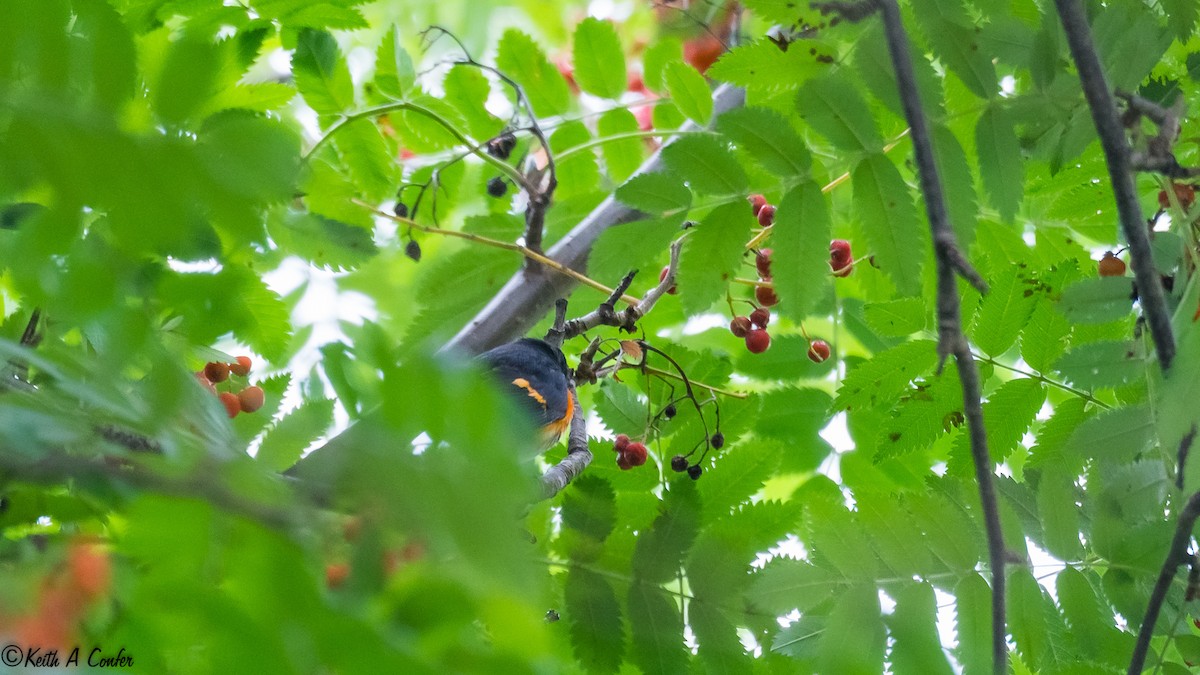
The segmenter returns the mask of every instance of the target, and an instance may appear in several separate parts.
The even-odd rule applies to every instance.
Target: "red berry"
[[[237,394],[241,412],[251,413],[255,412],[263,406],[265,397],[264,392],[260,387],[252,385],[245,388]]]
[[[215,388],[205,374],[203,370],[194,373],[196,380],[200,384],[211,393],[215,395],[217,392]]]
[[[646,90],[642,74],[635,71],[629,71],[627,74],[627,90],[631,92],[640,93],[644,93]]]
[[[628,464],[633,467],[641,466],[645,464],[647,460],[647,448],[642,442],[633,442],[625,450],[624,455]]]
[[[343,585],[349,576],[350,572],[350,566],[346,563],[336,563],[327,565],[326,570],[326,583],[328,588],[337,588]]]
[[[630,462],[628,454],[624,452],[621,453],[619,453],[616,462],[618,467],[622,470],[628,470],[634,467]]]
[[[765,196],[761,194],[753,194],[747,198],[752,206],[753,215],[757,217],[760,211],[767,203]]]
[[[757,216],[760,226],[767,227],[773,225],[776,209],[775,205],[767,204],[760,209]]]
[[[821,363],[828,359],[831,353],[830,345],[824,340],[818,339],[811,342],[807,353],[809,359],[815,363]]]
[[[766,328],[769,322],[771,314],[767,308],[763,307],[759,307],[751,313],[749,319],[753,325],[759,328]]]
[[[665,280],[669,271],[669,265],[668,267],[664,267],[660,273],[659,280],[660,283]],[[676,284],[672,284],[672,285],[666,292],[673,295],[678,293],[677,286]]]
[[[1124,276],[1126,269],[1126,265],[1121,259],[1116,257],[1112,251],[1107,251],[1098,263],[1098,267],[1099,275],[1103,277]]]
[[[238,396],[230,392],[222,392],[217,396],[225,408],[229,418],[233,418],[241,411],[241,405]]]
[[[96,544],[84,541],[74,541],[68,549],[68,566],[72,582],[84,598],[91,599],[96,598],[106,592],[110,585],[112,574],[111,562],[106,552]]]
[[[750,318],[743,316],[737,316],[731,321],[730,328],[731,333],[737,337],[745,337],[752,327],[752,321]]]
[[[208,362],[204,368],[204,374],[210,382],[217,383],[221,382],[227,379],[230,372],[230,368],[228,364],[219,362]]]
[[[848,276],[853,269],[851,245],[847,240],[840,239],[836,239],[830,242],[830,267],[835,276],[842,277]]]
[[[239,376],[246,376],[251,368],[252,362],[249,356],[243,356],[245,355],[236,357],[236,362],[228,364],[230,372]]]
[[[770,347],[771,339],[766,330],[760,329],[754,329],[749,332],[745,338],[746,347],[749,352],[756,354],[764,352]]]
[[[620,453],[624,452],[630,443],[630,437],[624,434],[618,434],[615,439],[614,446],[614,451]]]
[[[758,251],[755,260],[755,264],[758,272],[761,279],[768,280],[771,278],[771,261],[772,249],[765,248]]]
[[[759,304],[768,307],[776,305],[778,302],[778,298],[773,288],[764,286],[757,286],[755,289],[755,297]]]

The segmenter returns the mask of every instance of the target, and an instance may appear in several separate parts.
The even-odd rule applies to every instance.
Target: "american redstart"
[[[542,448],[550,448],[569,427],[574,409],[574,401],[569,390],[569,371],[563,352],[540,339],[522,338],[483,353],[478,358],[484,362],[522,409],[527,411],[542,433]]]

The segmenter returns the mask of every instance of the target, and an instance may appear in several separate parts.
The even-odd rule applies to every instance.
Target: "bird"
[[[540,339],[526,337],[496,347],[481,354],[477,357],[498,381],[503,389],[530,418],[540,430],[540,445],[542,450],[552,447],[569,427],[574,412],[575,400],[570,388],[570,373],[563,351]]]

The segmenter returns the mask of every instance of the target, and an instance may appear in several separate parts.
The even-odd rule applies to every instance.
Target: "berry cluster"
[[[631,439],[626,434],[618,434],[615,439],[614,450],[617,454],[617,465],[623,470],[628,470],[634,467],[641,466],[645,464],[647,460],[647,448],[642,442],[631,442]]]
[[[762,194],[753,194],[747,198],[751,205],[753,213],[762,227],[769,227],[773,225],[776,212],[776,206],[770,204]]]
[[[734,336],[744,338],[747,350],[752,353],[757,354],[764,352],[770,347],[771,339],[766,329],[771,317],[770,311],[765,307],[758,307],[747,316],[735,316],[730,323],[730,331]]]
[[[245,355],[236,357],[235,362],[208,362],[202,370],[195,373],[198,382],[216,396],[224,406],[229,417],[234,418],[239,412],[254,413],[263,406],[265,397],[263,389],[255,385],[247,385],[235,394],[232,390],[231,376],[242,378],[247,376],[251,368],[251,358]],[[218,391],[215,385],[229,380],[226,391]]]
[[[1100,276],[1107,277],[1124,276],[1126,271],[1126,264],[1111,251],[1107,251],[1098,263],[1098,271]]]
[[[0,616],[0,623],[4,624],[17,643],[26,647],[49,650],[65,648],[76,640],[79,629],[92,608],[110,592],[113,574],[112,563],[107,548],[82,536],[71,541],[67,546],[65,563],[44,579],[39,586],[34,601],[25,613]]]
[[[1189,209],[1195,200],[1195,186],[1190,184],[1178,183],[1172,183],[1172,188],[1180,205],[1185,211]],[[1169,194],[1164,190],[1158,192],[1158,203],[1161,209],[1168,209],[1170,206]]]

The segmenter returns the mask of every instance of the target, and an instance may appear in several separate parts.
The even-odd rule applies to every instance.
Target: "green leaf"
[[[775,615],[783,615],[797,609],[804,613],[822,603],[836,592],[840,592],[847,582],[835,573],[807,562],[779,557],[768,562],[761,571],[754,574],[751,588],[747,595],[747,601],[755,607]]]
[[[867,236],[869,246],[879,266],[895,285],[898,292],[905,296],[916,295],[921,289],[921,268],[926,256],[928,236],[922,236],[919,220],[907,186],[896,167],[886,155],[876,153],[867,156],[854,167],[851,173],[855,213]]]
[[[710,521],[727,517],[733,508],[748,502],[771,476],[780,463],[779,452],[780,448],[769,442],[761,445],[743,446],[736,452],[726,453],[720,457],[713,468],[705,470],[704,477],[709,480],[697,481],[705,520]]]
[[[800,115],[811,126],[841,150],[853,152],[859,151],[876,152],[882,149],[883,142],[868,105],[850,79],[843,77],[829,75],[809,80],[801,87],[797,96],[797,104]]]
[[[680,111],[690,119],[702,125],[707,125],[712,115],[713,108],[712,95],[706,80],[695,68],[682,62],[672,62],[665,65],[663,78],[672,101],[677,105]]]
[[[120,14],[107,3],[96,0],[74,2],[75,21],[72,31],[86,35],[91,49],[89,66],[94,83],[94,94],[98,103],[110,112],[114,112],[134,94],[138,75],[135,61],[136,53],[133,39]]]
[[[1038,466],[1058,460],[1070,467],[1082,468],[1082,457],[1067,453],[1068,441],[1082,421],[1088,418],[1087,402],[1081,398],[1073,398],[1055,405],[1053,415],[1047,420],[1043,422],[1037,432],[1034,446],[1031,450],[1030,466]]]
[[[838,411],[893,404],[896,396],[915,378],[922,376],[933,368],[937,361],[936,343],[929,340],[913,340],[879,353],[869,360],[855,367],[848,372],[837,393],[834,406]]]
[[[975,188],[975,182],[965,152],[954,133],[947,127],[935,124],[932,129],[934,144],[935,157],[941,179],[948,212],[961,250],[968,251],[975,240],[975,234],[978,212],[978,200]]]
[[[198,135],[197,154],[216,182],[231,193],[258,201],[280,203],[292,198],[299,167],[299,140],[294,132],[278,122],[241,111],[228,111],[211,116],[205,122]]]
[[[588,274],[594,278],[615,280],[632,270],[640,270],[637,281],[644,284],[657,283],[657,273],[659,262],[672,240],[680,236],[679,218],[661,220],[644,220],[627,223],[606,229],[592,248],[588,257]]]
[[[810,547],[818,564],[832,566],[845,577],[854,581],[869,581],[875,579],[879,572],[879,564],[863,528],[859,526],[856,516],[841,506],[821,501],[814,501],[806,506],[806,519],[810,537],[806,542]]]
[[[1026,432],[1032,424],[1045,399],[1046,391],[1042,382],[1032,378],[1019,378],[1006,382],[989,396],[983,405],[984,425],[986,429],[989,453],[995,462],[1003,461],[1011,451],[1017,448]],[[969,454],[969,436],[964,434],[958,437],[957,447]]]
[[[271,471],[282,471],[290,467],[299,459],[304,449],[329,427],[333,420],[333,400],[307,401],[285,416],[267,432],[255,458]]]
[[[605,424],[616,433],[624,433],[635,436],[647,425],[648,412],[646,404],[640,401],[629,387],[614,383],[610,380],[606,380],[601,383],[599,394],[594,400],[595,410]]]
[[[898,593],[893,593],[896,604],[892,614],[887,618],[887,624],[895,643],[890,654],[892,672],[896,675],[949,675],[953,672],[942,649],[935,621],[938,610],[933,588],[927,583],[906,584]]]
[[[1037,501],[1045,537],[1045,549],[1060,560],[1072,560],[1079,559],[1083,553],[1079,537],[1079,508],[1076,503],[1076,490],[1072,480],[1065,470],[1056,466],[1048,466],[1042,473],[1038,484]]]
[[[380,92],[395,99],[402,99],[414,85],[416,74],[411,59],[400,43],[400,38],[397,26],[392,26],[384,36],[376,53],[374,82]]]
[[[644,583],[634,583],[629,586],[628,609],[628,618],[632,638],[630,656],[632,662],[648,675],[671,675],[687,670],[687,654],[680,629],[683,623],[682,617],[675,603],[661,590]]]
[[[1153,446],[1156,439],[1156,427],[1154,418],[1147,404],[1137,404],[1102,412],[1079,423],[1063,448],[1081,458],[1103,458],[1108,460],[1124,462],[1139,457]]]
[[[677,139],[662,150],[663,159],[669,169],[683,178],[695,192],[712,195],[743,195],[748,191],[749,181],[743,169],[727,146],[715,137],[706,135],[689,135]],[[751,212],[742,205],[747,214]]]
[[[600,147],[609,178],[615,182],[624,181],[636,171],[642,163],[644,155],[644,139],[634,137],[615,141],[607,141]],[[597,130],[599,138],[610,138],[619,134],[635,133],[639,130],[637,121],[632,112],[623,108],[616,108],[601,115],[597,123]]]
[[[810,80],[830,72],[831,64],[837,56],[837,43],[821,38],[804,39],[802,47],[783,52],[769,40],[761,39],[745,44],[738,45],[722,55],[706,72],[708,77],[740,87],[770,91],[793,90]]]
[[[356,119],[341,127],[333,138],[333,143],[356,185],[361,189],[364,198],[374,201],[382,200],[395,193],[397,181],[397,164],[378,126],[369,119]]]
[[[728,111],[719,116],[716,123],[717,130],[724,134],[769,171],[782,177],[806,175],[811,165],[811,155],[806,145],[782,115],[769,108],[744,107]]]
[[[827,425],[830,415],[831,397],[824,391],[813,388],[789,388],[774,390],[763,395],[763,408],[755,427],[755,433],[767,438],[775,438],[792,447],[813,443],[821,429]]]
[[[565,605],[565,618],[569,625],[573,652],[580,663],[589,673],[616,673],[623,659],[625,642],[620,607],[617,598],[609,581],[595,572],[579,566],[572,566],[567,573],[564,595]]]
[[[863,309],[865,318],[869,326],[880,335],[902,337],[907,336],[924,329],[926,324],[926,310],[924,300],[916,297],[880,302],[867,302]]]
[[[702,597],[697,597],[688,605],[688,618],[698,643],[698,656],[709,672],[720,672],[724,673],[745,671],[747,666],[744,648],[740,641],[736,627],[719,604],[708,601]]]
[[[663,583],[675,577],[684,556],[691,546],[699,530],[700,507],[693,481],[684,477],[673,482],[669,491],[660,506],[660,513],[648,531],[638,537],[632,560],[632,568],[635,576],[643,581],[653,583]]]
[[[443,82],[443,95],[442,100],[452,105],[467,124],[466,131],[476,139],[487,139],[496,135],[504,128],[504,122],[490,113],[485,106],[492,91],[491,84],[479,69],[465,64],[460,64],[451,68]]]
[[[1055,368],[1071,382],[1086,389],[1118,386],[1143,378],[1145,371],[1144,359],[1139,353],[1138,347],[1133,342],[1115,341],[1104,341],[1076,346],[1055,362]]]
[[[866,531],[880,560],[899,575],[929,574],[934,568],[930,549],[924,534],[913,519],[896,517],[901,512],[899,500],[895,496],[866,491],[855,491],[858,520]]]
[[[793,0],[745,0],[742,4],[749,10],[761,18],[773,23],[780,23],[786,25],[801,25],[805,23],[816,26],[820,21],[821,14],[818,10],[798,3]]]
[[[1022,332],[1020,347],[1021,357],[1032,367],[1041,373],[1050,370],[1055,362],[1067,349],[1071,327],[1070,323],[1060,311],[1054,302],[1045,297],[1039,298]]]
[[[928,447],[940,437],[952,431],[954,414],[962,414],[963,409],[962,394],[956,365],[950,362],[941,374],[927,378],[923,383],[898,397],[895,410],[879,424],[875,448],[875,460],[878,461]]]
[[[1124,277],[1098,277],[1078,281],[1064,288],[1057,307],[1068,319],[1080,323],[1107,323],[1128,316],[1132,310],[1131,294],[1132,290],[1131,279]]]
[[[1008,577],[1007,599],[1008,621],[1017,650],[1029,663],[1040,664],[1048,655],[1051,638],[1049,634],[1050,627],[1046,618],[1048,598],[1044,597],[1042,589],[1027,569],[1017,568]]]
[[[1004,106],[993,105],[988,107],[980,117],[975,130],[975,138],[981,177],[991,201],[1006,222],[1011,222],[1018,210],[1024,191],[1025,173],[1020,144],[1015,132],[1012,117]]]
[[[1017,265],[1003,266],[998,274],[989,280],[989,292],[983,297],[971,334],[974,341],[987,355],[998,356],[1012,347],[1034,308],[1034,281],[1024,267]]]
[[[883,26],[880,22],[870,26],[857,40],[852,58],[854,67],[862,77],[868,91],[898,117],[902,117],[904,113],[899,96],[894,66],[887,48],[887,41],[883,34]],[[943,95],[940,80],[926,55],[918,53],[911,59],[922,104],[929,115],[936,117],[942,113]]]
[[[873,585],[855,585],[839,595],[826,625],[825,632],[819,639],[819,656],[820,672],[848,675],[877,675],[884,671],[885,629],[881,618],[878,591]]]
[[[619,38],[611,22],[592,17],[588,17],[578,24],[574,35],[573,58],[576,80],[583,91],[605,98],[616,99],[626,90],[626,64]]]
[[[954,588],[956,615],[957,646],[954,653],[962,666],[964,675],[987,675],[993,673],[991,654],[991,633],[992,629],[991,608],[991,590],[987,582],[979,574],[973,573],[963,578]]]
[[[542,49],[530,36],[515,28],[509,28],[499,41],[496,59],[496,66],[520,85],[535,113],[540,116],[558,115],[567,111],[570,101],[570,94],[566,82],[555,67],[546,57]]]
[[[556,195],[560,199],[565,197],[591,193],[600,185],[600,173],[593,150],[588,149],[556,162],[556,169],[558,184]],[[588,144],[592,139],[592,134],[581,121],[569,121],[559,125],[549,137],[552,152],[560,153],[565,149]]]
[[[219,75],[223,54],[209,41],[189,36],[171,44],[157,84],[153,91],[155,108],[164,120],[177,124],[189,119],[220,86]]]
[[[828,271],[828,242],[831,237],[832,224],[827,201],[819,186],[814,181],[805,181],[790,190],[783,198],[777,211],[771,240],[774,260],[787,262],[787,264],[775,264],[772,270],[776,292],[780,299],[780,312],[797,322],[806,318],[825,294],[832,281]],[[724,115],[718,120],[718,125],[728,116]]]
[[[665,215],[686,213],[691,205],[691,193],[675,175],[668,173],[646,173],[634,176],[616,190],[615,197],[623,203],[647,213]]]
[[[562,516],[563,526],[576,531],[596,541],[604,541],[614,529],[616,522],[616,504],[614,490],[607,480],[593,476],[581,476],[572,482],[572,489],[563,493]]]
[[[976,28],[967,15],[962,3],[958,0],[922,0],[913,4],[913,11],[934,52],[952,73],[958,76],[970,91],[980,98],[993,98],[999,91],[998,78],[990,57],[980,45]]]
[[[683,46],[678,38],[661,36],[645,50],[642,56],[643,80],[645,86],[650,92],[665,93],[664,73],[668,63],[681,61],[683,54]]]
[[[339,271],[356,268],[374,256],[378,251],[368,230],[353,226],[312,213],[295,211],[281,208],[272,211],[267,221],[268,233],[280,248],[300,257],[316,267]]]
[[[353,86],[347,66],[334,38],[327,32],[305,28],[297,35],[297,46],[292,58],[292,71],[296,84],[306,103],[321,115],[332,115],[348,111],[354,106]]]
[[[719,298],[734,276],[741,262],[744,243],[748,240],[753,217],[751,212],[743,202],[738,202],[717,207],[709,213],[687,238],[682,251],[678,277],[678,284],[682,306],[686,312],[701,312]]]

